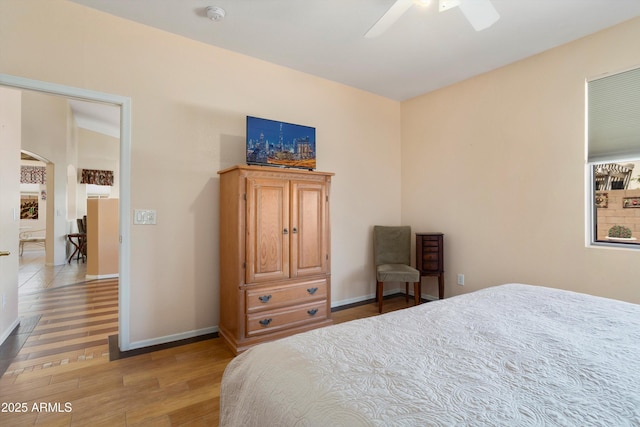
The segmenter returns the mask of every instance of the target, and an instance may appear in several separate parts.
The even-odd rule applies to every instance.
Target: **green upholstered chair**
[[[373,244],[374,242],[374,260],[376,268],[376,275],[377,285],[376,296],[379,307],[379,312],[382,313],[383,301],[383,282],[405,282],[406,299],[408,300],[409,281],[414,283],[414,297],[416,305],[420,303],[421,287],[421,281],[420,274],[418,270],[410,266],[411,250],[411,226],[382,226],[376,225],[374,228]]]

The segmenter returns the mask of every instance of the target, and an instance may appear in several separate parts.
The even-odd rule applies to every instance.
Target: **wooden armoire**
[[[268,167],[239,165],[218,172],[220,176],[220,311],[219,334],[232,350],[237,354],[256,344],[284,337],[296,333],[331,324],[330,295],[330,237],[329,198],[332,173]]]

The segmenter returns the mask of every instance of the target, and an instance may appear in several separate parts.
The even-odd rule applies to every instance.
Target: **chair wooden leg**
[[[409,300],[409,282],[405,282],[405,299],[407,303]]]
[[[377,281],[377,297],[378,303],[379,313],[382,313],[383,301],[383,282]]]
[[[421,282],[419,281],[414,283],[414,293],[415,305],[419,305],[421,301]]]

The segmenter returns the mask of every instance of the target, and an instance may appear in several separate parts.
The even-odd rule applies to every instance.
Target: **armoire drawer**
[[[327,283],[326,279],[320,279],[318,280],[308,281],[292,285],[286,285],[270,287],[264,287],[246,291],[246,307],[247,313],[273,309],[291,305],[297,305],[316,300],[327,300]]]
[[[327,318],[326,300],[319,300],[313,303],[279,309],[271,311],[260,312],[253,314],[247,315],[247,320],[246,331],[247,336],[252,336],[267,333],[275,332],[308,323],[316,322]]]

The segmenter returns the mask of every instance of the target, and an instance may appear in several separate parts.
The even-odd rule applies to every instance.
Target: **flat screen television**
[[[312,170],[316,168],[316,133],[314,127],[305,126],[255,117],[247,115],[246,126],[246,158],[247,164],[297,168]]]

